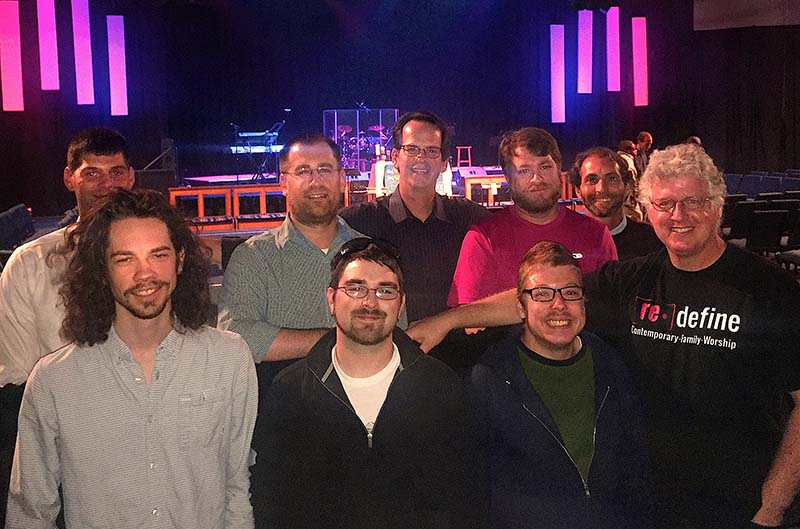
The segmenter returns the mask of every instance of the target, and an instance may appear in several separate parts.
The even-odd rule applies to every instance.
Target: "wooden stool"
[[[471,153],[472,145],[468,146],[457,146],[457,167],[467,166],[468,167],[472,167],[472,162]],[[462,159],[462,151],[465,155]]]

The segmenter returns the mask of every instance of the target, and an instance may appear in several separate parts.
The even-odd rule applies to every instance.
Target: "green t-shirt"
[[[578,468],[584,480],[587,480],[589,470],[593,454],[593,435],[595,415],[595,386],[592,354],[587,346],[582,346],[576,355],[568,360],[558,361],[543,357],[519,343],[519,356],[526,376],[548,409],[557,426],[565,447]]]

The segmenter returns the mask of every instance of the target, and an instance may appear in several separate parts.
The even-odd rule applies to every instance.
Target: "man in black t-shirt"
[[[703,148],[683,143],[654,153],[639,185],[639,197],[665,250],[629,261],[608,263],[584,280],[587,291],[587,326],[619,349],[641,389],[659,505],[658,527],[712,529],[788,525],[798,520],[794,502],[800,483],[800,356],[800,322],[796,314],[800,301],[800,287],[790,275],[762,258],[726,244],[718,234],[726,188],[721,174]],[[408,331],[428,351],[448,329],[508,324],[520,320],[513,310],[513,289],[418,323]]]
[[[787,274],[760,257],[727,245],[718,234],[726,187],[718,169],[702,148],[684,144],[654,152],[639,186],[639,201],[646,206],[655,231],[667,250],[643,258],[604,267],[586,282],[593,302],[589,305],[589,326],[620,349],[642,388],[663,527],[743,528],[751,518],[754,525],[775,526],[790,521],[789,508],[797,492],[800,463],[800,410],[789,412],[791,399],[800,403],[800,373],[797,307],[800,302],[800,286]]]
[[[633,177],[626,162],[619,154],[605,147],[594,147],[577,155],[574,163],[568,171],[568,176],[578,195],[586,206],[587,215],[595,218],[607,226],[615,243],[620,261],[647,254],[663,248],[651,225],[626,217],[624,207],[628,186],[632,185]]]

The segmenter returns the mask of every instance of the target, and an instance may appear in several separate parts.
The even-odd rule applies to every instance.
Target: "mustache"
[[[139,283],[124,291],[124,295],[132,295],[137,291],[146,289],[151,288],[158,288],[168,286],[168,282],[164,281],[152,281],[145,283]]]
[[[368,316],[384,318],[388,315],[384,311],[377,309],[369,309],[363,308],[352,311],[351,316]]]

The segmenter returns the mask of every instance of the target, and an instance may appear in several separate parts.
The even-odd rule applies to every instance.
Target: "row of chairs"
[[[800,169],[789,169],[785,172],[774,172],[772,173],[755,171],[744,175],[740,174],[730,173],[723,174],[728,194],[744,194],[750,197],[754,197],[760,193],[771,192],[779,192],[800,190]]]
[[[788,270],[796,274],[800,274],[800,191],[796,198],[787,198],[785,193],[762,194],[755,200],[750,200],[744,195],[729,195],[726,199],[723,216],[723,236],[732,244],[772,259]]]

